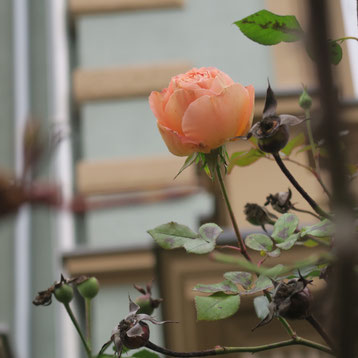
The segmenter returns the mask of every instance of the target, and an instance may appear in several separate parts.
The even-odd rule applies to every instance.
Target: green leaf
[[[195,298],[195,302],[197,313],[197,320],[205,320],[212,321],[226,318],[231,316],[236,313],[239,308],[240,300],[240,295],[228,295],[222,292],[219,292],[214,294],[207,297],[197,296]]]
[[[299,150],[298,150],[296,154],[297,154],[304,152],[309,151],[313,148],[312,147],[311,145],[307,145],[305,146]],[[317,149],[317,146],[314,147]]]
[[[230,294],[236,294],[238,293],[238,289],[236,285],[232,282],[228,280],[215,284],[197,284],[192,290],[197,291],[205,293],[211,293],[224,292]]]
[[[234,153],[231,155],[228,166],[228,172],[230,173],[234,166],[244,167],[249,165],[255,162],[259,159],[265,156],[265,155],[261,150],[253,148],[252,148],[248,151],[242,151]]]
[[[172,222],[165,224],[161,225],[151,230],[148,230],[148,233],[151,235],[158,245],[165,249],[173,249],[183,247],[185,243],[188,239],[196,239],[198,236],[198,234],[194,232],[188,227],[174,222]]]
[[[256,293],[271,287],[273,286],[273,284],[271,280],[268,276],[264,275],[260,275],[254,284],[254,287],[250,289],[243,292],[242,294],[247,295]]]
[[[245,244],[250,248],[257,251],[271,251],[273,248],[273,243],[271,239],[267,235],[263,234],[249,234],[245,239]]]
[[[302,268],[298,271],[299,270],[294,270],[291,275],[287,276],[286,278],[290,279],[295,278],[299,278],[301,272],[301,276],[306,277],[304,278],[311,277],[319,277],[321,273],[321,268],[316,265],[309,265],[307,266]],[[327,265],[323,265],[324,267]]]
[[[300,133],[289,141],[285,147],[281,150],[286,156],[288,156],[292,153],[293,149],[297,148],[299,146],[303,145],[305,142],[305,137],[303,133],[302,132]]]
[[[269,307],[268,309],[269,302],[266,296],[257,296],[259,297],[255,297],[253,301],[256,314],[258,318],[263,319],[269,314]]]
[[[96,358],[114,358],[115,356],[114,354],[110,354],[102,353],[104,354],[97,355]]]
[[[195,152],[189,156],[188,156],[183,165],[179,171],[174,178],[175,179],[187,168],[197,161],[198,155],[199,154]]]
[[[293,234],[283,242],[277,244],[275,245],[281,249],[286,250],[287,250],[291,249],[294,245],[297,240],[299,239],[300,235],[300,233],[295,233],[297,234]]]
[[[280,16],[266,10],[262,10],[234,23],[236,25],[237,25],[243,34],[252,40],[263,45],[274,45],[283,42],[294,42],[299,40],[303,35],[302,29],[295,16]]]
[[[266,269],[263,271],[262,275],[272,278],[276,278],[278,276],[288,268],[281,264],[278,264],[273,267]]]
[[[337,65],[339,64],[342,58],[343,53],[342,48],[336,41],[329,41],[330,60],[332,64]]]
[[[181,247],[184,247],[187,252],[198,254],[203,254],[211,252],[215,247],[218,236],[222,233],[222,229],[217,225],[213,223],[204,224],[199,229],[199,235],[186,226],[173,222],[165,224],[148,231],[158,245],[165,249],[173,249]]]
[[[143,349],[139,351],[134,353],[132,356],[138,358],[159,358],[159,355],[151,351],[146,349]]]
[[[287,213],[283,215],[276,221],[276,222],[274,226],[274,230],[271,236],[276,242],[280,243],[284,241],[291,236],[296,229],[299,221],[296,215]]]
[[[270,252],[267,252],[267,255],[271,257],[275,258],[280,256],[281,252],[280,248],[276,248],[276,249]]]
[[[326,219],[312,226],[305,227],[301,229],[301,237],[303,237],[308,234],[313,236],[320,237],[327,237],[333,235],[334,231],[334,225],[330,220]]]
[[[235,271],[233,272],[227,272],[224,274],[224,278],[234,283],[235,284],[240,284],[245,290],[249,289],[252,284],[253,279],[251,273],[240,271]]]

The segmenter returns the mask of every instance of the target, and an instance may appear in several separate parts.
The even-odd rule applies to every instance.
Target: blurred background
[[[302,114],[297,102],[303,84],[314,90],[315,82],[310,60],[299,44],[281,44],[271,48],[258,45],[243,36],[233,22],[264,8],[281,15],[295,14],[304,28],[306,21],[306,1],[253,0],[249,1],[225,0],[5,0],[0,3],[0,174],[19,177],[24,163],[22,139],[26,120],[33,117],[48,129],[57,128],[65,135],[46,165],[32,175],[34,179],[58,184],[67,203],[80,194],[89,205],[77,200],[69,209],[52,209],[45,206],[23,206],[15,215],[8,215],[0,220],[0,333],[6,333],[16,358],[80,357],[77,335],[57,303],[44,308],[31,305],[36,292],[47,288],[63,273],[68,276],[86,274],[98,277],[102,288],[94,303],[94,344],[98,349],[110,338],[112,328],[128,313],[128,294],[137,297],[132,283],[142,284],[154,279],[154,294],[164,298],[163,310],[156,317],[181,321],[178,325],[151,329],[151,341],[181,351],[208,348],[214,345],[240,345],[261,344],[285,337],[285,333],[275,322],[252,333],[250,329],[258,322],[250,300],[243,301],[238,315],[222,322],[196,322],[192,288],[197,283],[219,282],[224,271],[235,268],[211,262],[207,257],[189,255],[180,251],[164,252],[156,248],[146,231],[166,222],[175,221],[196,229],[202,222],[215,221],[224,227],[229,223],[217,189],[191,167],[173,181],[184,160],[169,154],[157,130],[156,121],[148,105],[149,92],[167,87],[170,77],[195,67],[215,66],[243,85],[254,85],[256,92],[255,120],[262,112],[268,77],[278,97],[278,113]],[[234,170],[226,179],[241,229],[245,233],[256,229],[245,221],[242,208],[248,201],[263,205],[268,194],[287,190],[289,184],[271,161],[260,160],[260,164]],[[344,101],[344,115],[353,137],[357,130],[358,110],[357,104],[358,84],[356,41],[343,43],[343,60],[335,69],[340,94]],[[355,0],[329,0],[332,19],[332,38],[357,35]],[[323,192],[314,178],[304,168],[290,164],[289,167],[320,204],[325,204]],[[304,349],[261,354],[259,356],[307,356]],[[236,142],[227,147],[230,152],[247,149],[247,144]],[[291,187],[297,208],[308,208]],[[289,262],[300,256],[299,249],[284,257]],[[309,336],[311,331],[302,323],[297,330]],[[222,240],[229,243],[233,236],[228,228]],[[308,163],[309,158],[303,154],[296,156],[299,162]],[[310,223],[312,218],[302,213],[301,222]],[[79,299],[75,309],[80,316],[83,308]]]

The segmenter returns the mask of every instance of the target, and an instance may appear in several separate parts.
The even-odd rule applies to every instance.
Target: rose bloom
[[[160,92],[154,91],[149,96],[150,107],[156,117],[159,130],[170,152],[178,156],[187,156],[195,152],[209,153],[213,149],[218,148],[231,138],[244,135],[249,131],[252,122],[254,102],[254,86],[245,87],[235,82],[225,73],[213,67],[204,67],[199,69],[194,68],[186,73],[174,76],[169,83],[169,87]]]

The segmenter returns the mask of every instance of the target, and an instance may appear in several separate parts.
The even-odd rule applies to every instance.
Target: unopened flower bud
[[[261,226],[266,232],[266,230],[264,226],[265,224],[269,224],[273,225],[275,222],[273,219],[277,218],[274,214],[270,213],[266,208],[261,206],[257,204],[249,203],[245,204],[244,212],[247,218],[245,219],[253,225]]]
[[[73,291],[72,287],[66,284],[61,284],[60,286],[55,288],[54,293],[55,296],[58,301],[64,304],[68,304],[73,298]]]
[[[86,279],[80,283],[77,284],[77,288],[80,294],[83,298],[91,299],[95,297],[99,291],[99,283],[96,277],[91,277]]]
[[[308,93],[306,89],[304,86],[302,94],[300,95],[299,102],[300,107],[306,110],[308,110],[311,108],[312,104],[312,99],[310,95]]]

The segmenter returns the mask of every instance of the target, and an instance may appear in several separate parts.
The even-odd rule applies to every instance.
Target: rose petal
[[[177,132],[183,136],[182,128],[181,124],[183,116],[188,106],[192,102],[197,98],[195,93],[192,91],[187,91],[182,89],[178,89],[173,93],[169,99],[168,103],[166,104],[165,109],[166,127],[167,127]]]
[[[245,87],[247,91],[249,96],[249,100],[245,105],[242,110],[241,121],[240,119],[238,130],[237,128],[236,136],[240,136],[244,135],[249,131],[251,127],[254,114],[254,108],[255,92],[254,88],[252,85]]]
[[[157,124],[162,137],[170,152],[175,155],[180,156],[187,156],[195,152],[203,152],[207,153],[210,152],[210,148],[207,148],[200,144],[188,139],[174,131],[162,125],[161,125],[158,120]]]
[[[152,91],[149,97],[149,104],[152,111],[154,115],[157,119],[160,122],[164,125],[168,125],[167,122],[164,110],[165,106],[165,104],[163,96],[163,92],[161,93],[160,93],[156,91]]]
[[[247,117],[250,113],[246,108],[250,101],[249,92],[241,84],[233,84],[233,85],[223,89],[222,94],[215,96],[204,96],[191,103],[184,115],[182,126],[183,132],[187,138],[189,138],[198,143],[202,143],[203,145],[212,149],[216,148],[223,144],[230,138],[236,135],[239,126],[246,126],[248,121]],[[243,119],[245,123],[240,123]]]

